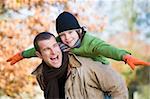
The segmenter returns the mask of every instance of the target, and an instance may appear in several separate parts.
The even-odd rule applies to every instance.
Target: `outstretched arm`
[[[19,52],[8,59],[7,60],[8,63],[9,61],[12,66],[14,64],[25,58],[27,58],[36,57],[35,50],[35,48],[30,48],[30,49]]]
[[[150,66],[150,62],[145,62],[141,60],[136,58],[131,55],[130,54],[128,51],[121,49],[115,47],[109,44],[108,44],[105,42],[95,37],[92,38],[92,37],[89,38],[87,35],[87,39],[91,39],[92,39],[88,46],[89,46],[91,47],[87,49],[91,49],[90,51],[96,55],[101,55],[106,57],[109,58],[120,61],[124,61],[130,66],[133,71],[136,65],[137,66],[142,66],[140,65],[146,66]]]

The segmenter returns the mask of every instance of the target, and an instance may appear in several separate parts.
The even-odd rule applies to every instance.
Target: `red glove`
[[[21,53],[23,52],[20,52],[16,54],[10,58],[5,61],[10,62],[11,66],[12,65],[21,60],[24,58]]]
[[[137,65],[139,65],[150,66],[150,62],[145,62],[132,56],[128,54],[129,55],[124,55],[123,58],[124,61],[130,66],[133,71],[135,67]]]

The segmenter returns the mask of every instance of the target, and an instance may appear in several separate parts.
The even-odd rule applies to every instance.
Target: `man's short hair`
[[[38,44],[39,41],[44,40],[51,39],[49,38],[54,37],[55,39],[55,37],[52,33],[46,32],[42,32],[38,34],[34,39],[34,46],[35,50],[40,52],[40,50]]]

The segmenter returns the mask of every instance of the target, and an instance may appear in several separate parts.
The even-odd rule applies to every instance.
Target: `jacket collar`
[[[79,60],[76,55],[70,52],[69,53],[69,63],[71,67],[80,67],[81,66],[81,62]]]
[[[32,72],[31,74],[34,75],[38,75],[42,74],[43,64],[42,63],[36,67]]]
[[[79,60],[76,55],[70,52],[69,53],[69,64],[71,68],[78,67],[82,66],[81,65],[81,62]],[[38,66],[37,67],[31,74],[36,75],[38,75],[40,73],[41,74],[42,73],[43,65],[42,63]]]

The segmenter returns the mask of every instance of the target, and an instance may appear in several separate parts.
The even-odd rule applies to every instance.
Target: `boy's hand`
[[[6,60],[8,63],[9,61],[11,65],[12,65],[21,60],[24,58],[21,53],[23,52],[20,52],[18,53]]]
[[[132,56],[133,55],[124,55],[123,58],[124,61],[130,66],[133,71],[135,67],[135,66],[140,65],[146,66],[150,66],[150,62],[145,62]]]

